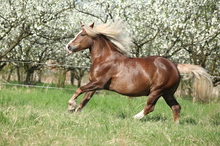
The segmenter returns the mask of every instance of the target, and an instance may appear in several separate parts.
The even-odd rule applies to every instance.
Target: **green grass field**
[[[210,104],[193,103],[188,100],[180,98],[177,99],[182,108],[180,116],[180,124],[173,124],[173,115],[171,109],[166,105],[165,101],[161,98],[156,105],[155,111],[146,116],[141,120],[134,120],[132,117],[143,109],[147,101],[147,97],[141,97],[129,99],[127,97],[111,92],[96,93],[80,114],[67,114],[67,103],[75,91],[64,90],[44,89],[10,87],[0,86],[0,145],[49,145],[75,145],[79,146],[83,145],[94,146],[121,145],[133,145],[137,146],[148,145],[152,145],[156,146],[161,145],[165,146],[180,145],[205,145],[209,146],[213,145],[220,146],[220,102],[208,103]],[[83,94],[78,99],[78,103],[82,100]]]

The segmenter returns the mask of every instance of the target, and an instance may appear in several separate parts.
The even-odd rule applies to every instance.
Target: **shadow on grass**
[[[220,112],[217,113],[212,116],[211,117],[210,121],[213,125],[218,126],[220,125]]]
[[[163,117],[165,116],[161,114],[158,114],[154,115],[147,115],[142,119],[139,121],[144,122],[151,121],[155,122],[160,121],[166,121],[167,119],[167,117]]]
[[[129,114],[125,112],[119,112],[118,114],[117,112],[117,117],[122,119],[126,119],[126,118],[130,117],[130,114]]]
[[[186,117],[186,118],[180,120],[180,124],[182,125],[183,124],[188,124],[197,125],[198,123],[194,118],[190,117]]]
[[[158,114],[154,115],[148,115],[141,119],[140,121],[143,122],[147,122],[151,121],[152,122],[156,122],[160,121],[164,122],[168,120],[168,118],[161,114]],[[199,123],[193,118],[191,117],[187,117],[183,119],[180,119],[180,123],[178,124],[189,124],[196,125]]]
[[[0,122],[6,124],[10,122],[9,119],[10,118],[8,118],[4,115],[2,111],[0,113]]]
[[[151,122],[163,121],[167,121],[168,118],[161,114],[156,114],[158,115],[153,115],[149,116],[151,115],[147,115],[143,118],[139,120],[142,122],[146,122],[153,121]],[[133,119],[133,116],[128,113],[124,112],[121,112],[117,114],[117,117],[123,119],[125,119],[129,117]]]

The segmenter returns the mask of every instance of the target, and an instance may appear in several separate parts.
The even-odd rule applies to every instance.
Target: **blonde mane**
[[[124,48],[130,47],[131,39],[127,34],[123,25],[122,21],[118,21],[113,23],[108,23],[96,26],[95,25],[92,29],[89,25],[84,25],[84,27],[83,27],[87,33],[90,37],[94,37],[100,34],[104,35],[105,36],[116,46],[117,50],[127,56],[131,55],[130,54],[130,52]]]

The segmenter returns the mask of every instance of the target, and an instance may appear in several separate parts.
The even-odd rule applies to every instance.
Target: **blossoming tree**
[[[124,20],[128,32],[132,38],[133,45],[129,48],[134,57],[142,57],[152,55],[161,55],[177,63],[191,63],[203,66],[213,75],[220,75],[220,71],[216,66],[220,65],[220,53],[219,49],[220,31],[220,2],[213,0],[206,1],[202,0],[192,1],[178,0],[165,0],[161,1],[149,0],[139,0],[135,1],[131,0],[83,0],[73,1],[69,0],[43,1],[29,0],[25,1],[19,0],[15,1],[7,0],[2,0],[0,6],[1,10],[0,15],[0,61],[4,58],[8,59],[12,58],[16,60],[29,61],[35,62],[35,64],[25,66],[27,74],[42,67],[38,63],[43,63],[50,59],[54,60],[60,64],[65,64],[75,66],[89,66],[90,62],[88,50],[82,53],[77,53],[72,55],[68,55],[65,50],[65,46],[74,36],[81,29],[79,23],[81,21],[85,23],[95,22],[95,25],[112,21],[116,21],[120,19]],[[82,77],[83,73],[78,70],[82,69],[78,68],[77,75]],[[1,62],[0,69],[6,64]],[[66,70],[71,70],[71,68],[66,68]]]

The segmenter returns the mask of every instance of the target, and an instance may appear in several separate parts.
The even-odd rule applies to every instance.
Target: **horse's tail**
[[[182,74],[188,74],[189,76],[190,77],[186,79],[192,78],[193,80],[193,87],[197,96],[198,97],[203,101],[209,101],[209,99],[211,96],[213,86],[212,82],[211,77],[206,71],[205,69],[197,65],[183,64],[178,64],[177,67],[181,75]]]

